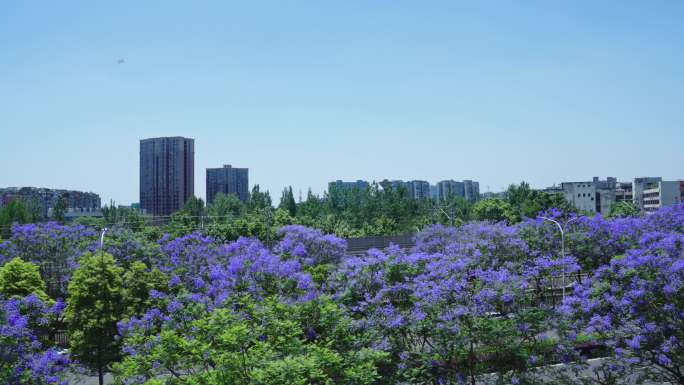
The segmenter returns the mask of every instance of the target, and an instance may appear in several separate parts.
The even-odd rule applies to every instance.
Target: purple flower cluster
[[[13,225],[11,237],[0,244],[0,265],[16,257],[33,263],[39,266],[41,274],[47,286],[46,292],[53,298],[64,296],[70,273],[76,266],[77,258],[90,248],[95,241],[96,235],[94,231],[83,226],[70,226],[60,225],[54,222],[35,224]]]
[[[451,383],[452,379],[470,375],[477,365],[490,365],[495,361],[488,358],[489,351],[477,351],[472,347],[483,347],[495,343],[521,345],[523,341],[534,348],[544,343],[541,333],[550,327],[552,309],[539,300],[545,284],[561,265],[569,272],[577,267],[571,256],[564,261],[546,257],[526,261],[527,245],[516,233],[516,228],[498,224],[474,223],[457,229],[434,226],[417,235],[417,246],[409,253],[394,246],[384,250],[372,250],[365,256],[346,259],[335,276],[333,286],[336,290],[336,298],[348,307],[356,319],[356,327],[376,331],[377,345],[398,355],[397,370],[400,376],[419,370],[430,370],[441,383]],[[495,372],[500,369],[507,376],[515,370],[524,370],[530,365],[536,365],[538,360],[512,359],[508,364],[498,369],[491,367],[487,369]],[[501,335],[494,338],[486,332],[486,328],[498,328]]]
[[[674,382],[682,380],[677,374],[684,364],[684,237],[682,233],[684,221],[684,206],[674,206],[662,210],[653,215],[640,219],[639,238],[634,246],[599,266],[590,279],[575,286],[572,296],[565,299],[562,309],[568,319],[568,334],[570,339],[589,338],[609,347],[615,359],[626,365],[639,365],[648,368],[637,372]]]
[[[174,240],[162,240],[163,257],[159,262],[159,268],[167,271],[170,276],[167,292],[153,291],[151,296],[159,306],[148,311],[144,316],[120,323],[121,334],[128,334],[134,331],[151,331],[172,325],[184,324],[217,308],[236,306],[244,295],[256,300],[275,296],[286,302],[307,301],[317,297],[318,290],[309,273],[302,271],[300,263],[296,260],[284,260],[274,254],[259,241],[253,238],[241,238],[231,244],[217,245],[209,238],[194,233]]]
[[[282,238],[275,247],[275,252],[281,255],[292,257],[307,265],[336,263],[343,259],[345,255],[347,246],[346,241],[331,234],[323,234],[320,230],[309,228],[299,225],[289,225],[278,230],[277,235]]]
[[[68,384],[64,377],[69,364],[68,356],[59,354],[56,349],[51,347],[45,348],[46,343],[50,344],[44,332],[49,321],[61,313],[64,305],[60,302],[49,306],[33,295],[23,298],[15,298],[7,300],[0,300],[0,382],[8,384]]]

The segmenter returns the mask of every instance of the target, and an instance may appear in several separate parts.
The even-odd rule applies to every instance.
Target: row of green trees
[[[172,215],[166,231],[174,235],[182,235],[194,230],[201,230],[216,238],[228,241],[243,236],[256,236],[264,240],[273,239],[274,229],[288,224],[299,224],[315,228],[344,237],[374,236],[413,233],[430,224],[436,223],[458,225],[471,220],[517,223],[526,217],[535,217],[537,213],[554,207],[569,212],[575,210],[562,196],[531,189],[528,183],[523,182],[518,185],[511,185],[502,198],[490,198],[473,202],[457,196],[435,201],[431,199],[419,200],[413,199],[404,187],[381,186],[375,183],[365,189],[345,189],[333,187],[322,196],[308,192],[306,198],[296,202],[291,186],[284,189],[278,205],[273,207],[269,193],[260,191],[259,186],[255,186],[247,203],[243,203],[234,195],[217,194],[212,204],[207,205],[199,198],[191,198],[182,210]]]
[[[206,205],[201,198],[192,197],[181,210],[168,218],[145,218],[132,208],[117,207],[113,202],[103,208],[103,218],[78,218],[77,223],[97,228],[119,224],[138,232],[146,232],[149,239],[157,239],[164,231],[176,237],[198,230],[224,241],[234,240],[241,236],[255,236],[266,241],[273,239],[276,228],[291,224],[299,224],[315,228],[344,237],[391,235],[413,233],[428,225],[434,223],[457,225],[472,220],[516,223],[527,217],[534,217],[540,212],[553,207],[567,212],[576,211],[560,194],[551,194],[531,188],[528,183],[523,182],[518,185],[511,185],[500,198],[488,198],[474,202],[455,196],[436,201],[431,199],[419,200],[413,199],[404,187],[381,186],[375,183],[365,189],[345,189],[333,187],[322,196],[308,192],[306,198],[296,201],[291,186],[283,190],[278,205],[274,207],[270,193],[261,191],[258,184],[251,191],[249,202],[243,203],[235,195],[217,194],[211,205]],[[31,223],[42,219],[32,206],[18,199],[0,208],[0,235],[7,238],[12,223]],[[610,216],[629,216],[638,214],[634,206],[622,203],[613,206]],[[62,206],[54,208],[53,219],[61,223],[65,217]]]

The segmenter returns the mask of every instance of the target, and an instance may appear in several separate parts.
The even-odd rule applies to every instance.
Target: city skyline
[[[684,131],[684,51],[682,47],[684,3],[674,1],[659,3],[590,2],[523,4],[516,2],[457,4],[452,2],[364,4],[362,13],[353,1],[335,4],[311,4],[304,6],[207,3],[202,7],[169,2],[162,8],[135,2],[97,5],[84,2],[38,6],[22,3],[7,4],[0,15],[0,41],[4,47],[0,67],[0,124],[3,146],[0,163],[19,167],[2,167],[0,186],[37,186],[98,192],[104,201],[125,204],[138,201],[138,141],[142,138],[179,135],[196,139],[195,196],[205,197],[204,169],[223,164],[243,165],[250,168],[251,186],[257,182],[277,200],[284,186],[292,185],[295,196],[311,187],[319,195],[330,180],[413,180],[478,179],[481,192],[496,191],[523,180],[540,189],[565,180],[583,180],[595,175],[611,175],[625,181],[637,176],[660,175],[665,181],[682,178]]]

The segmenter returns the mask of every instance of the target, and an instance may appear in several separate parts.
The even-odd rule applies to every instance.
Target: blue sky
[[[508,184],[525,180],[538,188],[565,180],[586,180],[595,175],[629,178],[656,174],[673,180],[684,176],[684,1],[344,1],[141,2],[5,1],[0,12],[0,186],[29,185],[90,190],[123,204],[138,201],[139,138],[183,135],[196,139],[196,195],[204,197],[204,169],[228,163],[250,169],[250,182],[269,188],[276,199],[285,184],[305,194],[308,187],[319,193],[333,179],[477,179],[483,191],[498,191]]]

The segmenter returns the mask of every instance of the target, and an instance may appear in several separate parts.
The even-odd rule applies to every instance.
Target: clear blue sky
[[[146,137],[182,135],[196,139],[196,194],[204,198],[205,168],[229,164],[250,168],[250,181],[270,189],[276,201],[284,185],[321,192],[329,180],[338,179],[468,179],[480,180],[481,190],[497,191],[510,183],[525,180],[538,188],[565,180],[586,180],[595,175],[629,178],[656,174],[668,179],[684,179],[684,1],[343,1],[242,1],[238,2],[110,1],[23,1],[3,2],[0,15],[0,186],[40,186],[90,190],[123,204],[138,201],[138,140]]]

